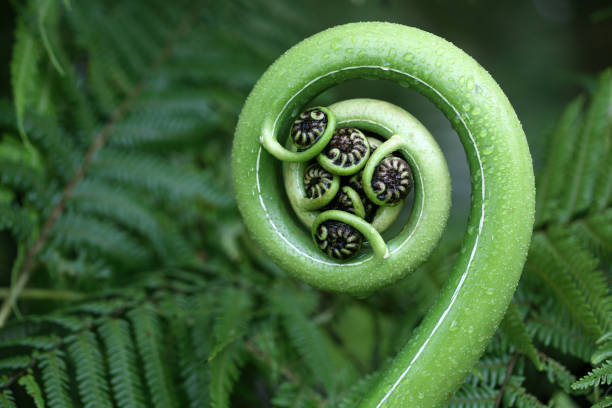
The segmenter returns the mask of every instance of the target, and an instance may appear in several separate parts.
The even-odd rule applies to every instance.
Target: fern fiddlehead
[[[452,395],[482,351],[503,316],[519,279],[531,235],[534,207],[534,183],[530,156],[523,131],[509,102],[491,76],[464,52],[437,36],[412,28],[386,23],[356,23],[329,29],[301,42],[278,59],[259,80],[243,108],[236,131],[232,155],[234,186],[239,208],[250,231],[268,255],[292,275],[322,289],[359,294],[368,293],[404,277],[427,257],[443,233],[450,204],[450,180],[441,152],[427,130],[406,111],[385,102],[364,99],[340,102],[331,106],[325,137],[331,128],[356,128],[388,139],[376,148],[361,172],[362,201],[382,205],[371,222],[344,210],[307,211],[292,194],[304,187],[296,184],[303,163],[316,158],[330,142],[321,136],[310,149],[300,151],[295,146],[283,148],[278,139],[313,97],[339,82],[359,78],[390,80],[417,90],[436,104],[452,123],[464,147],[471,171],[472,203],[468,228],[457,262],[438,299],[412,337],[374,387],[359,404],[363,407],[439,407]],[[401,199],[409,183],[408,173],[414,177],[414,203],[406,226],[385,242],[380,233],[380,222],[390,224],[400,204],[388,206],[390,200]],[[329,235],[334,237],[325,244],[332,256],[316,247]],[[278,183],[281,167],[285,171],[285,190]],[[378,166],[387,159],[385,175],[376,174]],[[397,182],[385,187],[377,183],[386,178]],[[303,224],[311,228],[311,235],[304,230]]]

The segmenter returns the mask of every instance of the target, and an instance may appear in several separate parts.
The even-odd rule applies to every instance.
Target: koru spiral
[[[442,407],[478,359],[503,316],[516,287],[524,263],[532,231],[535,195],[533,171],[525,136],[513,108],[495,81],[478,63],[448,41],[418,29],[387,23],[354,23],[329,29],[305,40],[288,50],[265,72],[249,96],[239,118],[232,150],[232,174],[238,206],[252,236],[270,257],[293,276],[323,290],[365,295],[409,275],[431,253],[443,233],[450,208],[450,177],[442,154],[430,132],[407,111],[386,102],[369,99],[345,100],[326,107],[308,105],[317,94],[341,82],[360,78],[390,80],[416,90],[431,100],[448,117],[464,146],[471,173],[472,202],[467,231],[457,261],[437,300],[411,338],[358,406],[363,407]],[[412,200],[407,224],[389,230],[408,201]]]

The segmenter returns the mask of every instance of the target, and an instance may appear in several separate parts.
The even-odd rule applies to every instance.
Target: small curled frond
[[[322,153],[318,158],[321,165],[327,169],[340,175],[351,175],[359,171],[365,164],[370,154],[370,146],[366,137],[359,129],[353,128],[340,128],[335,131],[329,143]]]
[[[312,146],[324,133],[328,126],[328,114],[319,108],[311,108],[301,113],[294,122],[291,128],[291,137],[293,142],[299,150],[304,150]]]
[[[318,198],[324,195],[331,187],[334,176],[319,165],[318,164],[314,164],[308,167],[304,173],[303,181],[307,197],[311,199]]]
[[[329,256],[339,260],[344,260],[353,257],[361,247],[363,240],[363,235],[356,229],[348,224],[336,221],[325,221],[318,226],[314,235],[317,246]]]
[[[332,209],[344,211],[358,216],[362,218],[366,218],[366,212],[361,198],[359,194],[354,189],[349,186],[344,186],[340,192],[336,196],[333,200],[328,207],[328,209]]]
[[[411,170],[407,162],[400,157],[390,156],[383,159],[376,168],[372,180],[372,188],[378,199],[389,205],[395,204],[407,197],[413,184],[413,179]]]

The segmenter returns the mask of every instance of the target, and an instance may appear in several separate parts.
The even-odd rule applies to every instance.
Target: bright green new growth
[[[445,40],[417,29],[384,23],[359,23],[332,28],[309,38],[291,49],[275,62],[262,77],[247,100],[237,127],[233,150],[234,185],[239,207],[246,223],[256,240],[273,260],[296,277],[324,289],[354,293],[365,293],[390,284],[405,276],[427,257],[442,232],[450,202],[447,188],[429,184],[428,163],[435,154],[427,153],[413,157],[421,181],[417,181],[414,207],[408,223],[399,235],[388,242],[389,256],[383,258],[365,254],[345,263],[324,258],[292,216],[283,196],[285,192],[274,183],[278,168],[269,152],[279,158],[277,135],[287,129],[290,120],[317,94],[340,82],[363,77],[390,80],[415,89],[433,101],[451,121],[464,146],[472,175],[472,206],[467,234],[452,272],[438,299],[415,334],[359,405],[365,407],[399,406],[422,407],[441,406],[459,385],[479,356],[502,318],[518,282],[530,240],[533,222],[535,193],[531,160],[523,131],[510,104],[493,79],[474,60]],[[386,125],[393,124],[393,116],[388,114]],[[364,109],[360,115],[375,114]],[[265,151],[259,143],[263,135]]]

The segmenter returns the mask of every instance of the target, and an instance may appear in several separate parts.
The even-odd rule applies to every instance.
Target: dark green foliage
[[[392,356],[403,345],[436,298],[455,259],[456,243],[444,243],[412,277],[363,300],[325,293],[291,281],[256,249],[241,225],[229,186],[229,147],[239,108],[256,79],[277,55],[310,32],[308,12],[281,1],[185,2],[118,1],[104,2],[44,0],[17,5],[18,20],[11,66],[14,105],[0,98],[0,229],[16,246],[10,279],[18,307],[1,309],[12,317],[0,331],[0,407],[194,407],[263,406],[286,407],[355,407]],[[600,74],[593,92],[570,103],[549,139],[548,157],[537,177],[537,219],[525,273],[504,322],[461,389],[449,400],[448,407],[609,407],[612,376],[612,305],[610,263],[612,256],[612,72]],[[25,288],[16,289],[18,280],[25,279]]]

